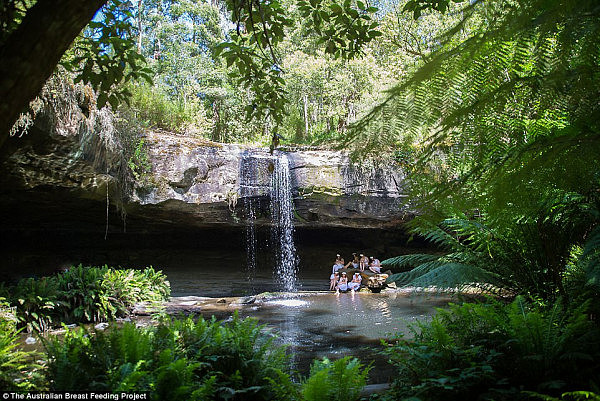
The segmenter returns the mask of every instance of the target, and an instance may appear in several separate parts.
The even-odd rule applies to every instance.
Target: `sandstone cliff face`
[[[244,227],[247,222],[244,203],[251,199],[259,206],[256,224],[270,224],[268,194],[272,183],[268,165],[273,160],[266,150],[228,144],[218,144],[162,132],[148,132],[145,139],[146,149],[152,172],[142,176],[135,184],[132,195],[123,206],[129,219],[182,227]],[[19,225],[20,214],[28,214],[31,219],[49,221],[72,218],[75,223],[98,219],[105,213],[107,192],[111,203],[115,203],[117,181],[113,172],[101,171],[82,155],[81,142],[76,135],[50,135],[35,129],[23,138],[13,138],[3,150],[0,162],[0,185],[5,219]],[[400,171],[355,165],[343,152],[313,150],[278,150],[275,155],[285,154],[289,160],[296,225],[310,227],[341,227],[394,228],[410,217],[402,187],[404,177]]]
[[[244,202],[251,198],[261,206],[258,220],[259,224],[268,224],[268,197],[271,186],[272,175],[268,166],[277,157],[284,155],[288,158],[297,226],[392,227],[407,219],[410,214],[406,206],[406,196],[402,191],[403,176],[399,170],[360,166],[351,162],[347,154],[341,152],[317,150],[278,150],[272,157],[267,150],[228,144],[206,144],[199,140],[155,132],[146,134],[148,156],[152,166],[152,173],[137,184],[132,201],[140,210],[151,205],[154,210],[160,207],[172,215],[181,213],[195,220],[193,224],[199,225],[212,224],[244,225],[246,221]]]

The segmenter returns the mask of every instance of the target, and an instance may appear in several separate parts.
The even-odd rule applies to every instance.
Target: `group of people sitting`
[[[381,274],[381,262],[372,256],[369,258],[361,254],[353,253],[353,259],[348,264],[344,265],[344,260],[338,253],[336,256],[336,260],[333,266],[332,273],[330,277],[330,290],[335,290],[337,293],[342,292],[350,291],[354,292],[360,289],[362,282],[362,276],[360,272],[364,272],[367,268],[374,273]],[[355,272],[351,281],[348,281],[347,273],[342,271],[341,276],[339,270],[351,268],[358,269],[361,271],[359,272]]]

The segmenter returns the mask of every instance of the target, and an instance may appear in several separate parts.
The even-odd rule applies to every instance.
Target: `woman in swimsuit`
[[[354,273],[352,281],[348,284],[348,288],[352,291],[358,291],[360,288],[362,281],[362,277],[360,273],[356,272],[357,273]]]
[[[367,257],[362,254],[360,256],[359,262],[360,270],[364,272],[365,268],[369,266],[369,261],[368,257]]]
[[[344,268],[344,259],[338,254],[337,253],[335,264],[334,262],[332,273],[334,273],[343,268]]]
[[[339,278],[339,274],[336,270],[336,272],[332,273],[330,277],[330,290],[335,290]]]
[[[343,272],[340,278],[336,287],[336,293],[342,292],[346,292],[348,289],[348,280],[345,272]]]
[[[349,268],[351,265],[354,269],[358,269],[359,268],[360,260],[357,254],[355,253],[353,253],[353,258],[345,267],[345,268]]]
[[[380,261],[372,256],[369,258],[371,259],[371,263],[369,267],[370,270],[375,273],[380,274],[381,272],[381,266]]]

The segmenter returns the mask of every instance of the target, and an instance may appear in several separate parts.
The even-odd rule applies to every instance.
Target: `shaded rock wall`
[[[135,183],[133,193],[120,210],[116,210],[118,181],[113,172],[101,171],[83,155],[81,141],[77,134],[49,134],[33,126],[30,133],[20,138],[11,138],[0,153],[0,203],[4,225],[1,229],[11,231],[59,230],[92,231],[104,234],[108,218],[108,232],[123,231],[126,223],[128,231],[151,232],[184,230],[188,228],[227,227],[241,229],[247,224],[243,203],[251,198],[258,205],[256,224],[270,225],[268,197],[271,177],[268,166],[273,160],[266,150],[228,144],[218,144],[162,132],[151,132],[146,135],[146,150],[153,172],[144,175]],[[403,175],[398,170],[354,165],[343,152],[308,150],[284,152],[289,160],[293,186],[296,227],[328,227],[397,228],[412,215],[405,205],[406,196],[402,191]],[[121,211],[126,211],[127,220],[121,218]],[[106,203],[107,194],[109,198],[108,212]]]
[[[179,214],[186,219],[187,224],[203,225],[246,225],[246,218],[243,203],[247,198],[253,198],[259,206],[257,224],[269,224],[268,197],[272,179],[269,166],[274,160],[267,150],[228,144],[216,144],[170,134],[151,132],[146,135],[147,150],[152,166],[152,172],[137,183],[132,201],[135,210],[148,209],[159,215],[172,216]],[[296,216],[296,225],[381,228],[396,226],[411,216],[406,204],[406,195],[402,192],[403,174],[397,169],[354,165],[344,152],[313,150],[275,151],[275,156],[285,154],[289,160]]]
[[[268,169],[272,159],[266,150],[235,145],[219,144],[162,132],[150,132],[145,135],[146,151],[152,170],[132,183],[125,178],[134,176],[127,165],[139,140],[137,127],[111,113],[109,109],[96,110],[86,89],[54,77],[24,122],[29,132],[21,137],[10,137],[0,151],[0,279],[46,273],[71,263],[141,266],[151,264],[166,268],[183,265],[203,266],[203,259],[210,256],[211,266],[219,265],[226,255],[237,270],[245,264],[247,213],[250,202],[256,215],[256,233],[264,245],[271,234],[270,203],[271,174]],[[296,246],[304,270],[329,266],[336,251],[348,256],[351,252],[367,250],[383,257],[400,254],[407,239],[401,224],[412,216],[405,204],[402,173],[393,169],[354,165],[344,153],[301,149],[280,151],[289,159],[295,208]]]

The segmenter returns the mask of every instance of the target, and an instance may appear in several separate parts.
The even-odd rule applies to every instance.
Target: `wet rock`
[[[197,305],[197,301],[181,301],[177,303],[177,304],[181,306],[193,306]]]
[[[391,388],[391,384],[387,383],[382,383],[380,384],[372,384],[364,386],[360,393],[361,398],[362,397],[367,397],[374,394],[378,394],[383,393]]]
[[[97,324],[93,327],[97,330],[104,330],[109,327],[109,324],[104,322],[102,323]]]
[[[165,226],[191,229],[211,227],[226,228],[245,227],[246,219],[242,198],[249,197],[259,203],[256,225],[270,225],[270,214],[268,196],[271,178],[267,165],[270,157],[267,149],[252,149],[239,145],[211,143],[200,139],[162,132],[149,132],[145,134],[146,151],[153,171],[136,182],[129,198],[122,199],[118,191],[119,182],[114,172],[99,168],[83,153],[80,135],[76,133],[65,135],[52,134],[33,126],[31,132],[22,138],[11,138],[0,154],[0,185],[5,191],[0,201],[0,210],[11,211],[0,215],[7,230],[35,230],[43,220],[50,227],[60,224],[62,228],[104,232],[102,215],[106,210],[107,191],[112,205],[124,202],[122,206],[127,213],[128,229],[136,225],[146,232],[161,232]],[[412,213],[405,204],[406,196],[403,189],[404,175],[399,169],[391,167],[361,166],[353,164],[345,152],[297,149],[286,153],[290,163],[292,190],[294,198],[296,227],[319,228],[327,227],[394,228],[411,218]],[[245,176],[243,161],[249,155],[260,160],[250,169],[251,177]],[[244,189],[248,180],[252,181],[253,192],[246,193]],[[119,219],[111,216],[111,222],[119,223]],[[106,156],[114,159],[120,156],[115,154]]]
[[[131,313],[136,316],[149,316],[150,314],[147,309],[147,303],[143,302],[139,303],[137,303],[133,308]]]
[[[367,286],[371,291],[376,293],[381,292],[382,289],[386,287],[386,282],[388,275],[389,274],[374,274],[369,276],[367,282]]]
[[[253,149],[231,144],[208,144],[204,141],[161,132],[150,132],[146,135],[149,157],[152,164],[152,187],[141,196],[134,197],[133,201],[141,206],[154,205],[162,212],[172,212],[196,216],[196,224],[213,223],[232,225],[245,224],[244,209],[237,207],[242,197],[250,197],[261,203],[270,192],[271,178],[268,167],[272,162],[266,149]],[[353,165],[346,153],[333,151],[319,151],[298,149],[286,153],[289,159],[296,215],[296,226],[375,227],[394,226],[410,217],[404,204],[406,196],[403,192],[403,175],[400,169]],[[268,203],[259,207],[265,218],[258,218],[257,224],[269,224]]]
[[[243,297],[238,300],[237,303],[243,305],[252,304],[256,301],[256,297],[254,296],[250,296],[248,297]]]

